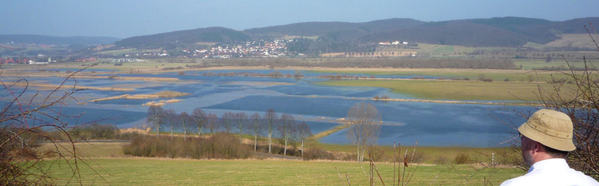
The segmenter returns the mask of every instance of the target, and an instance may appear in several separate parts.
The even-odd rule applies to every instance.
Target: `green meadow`
[[[368,163],[323,161],[264,160],[200,160],[178,159],[142,159],[128,158],[126,159],[89,159],[79,163],[80,173],[74,177],[69,165],[73,166],[73,161],[68,162],[62,161],[52,162],[52,167],[44,167],[53,172],[52,177],[56,178],[56,184],[63,185],[77,185],[78,180],[84,185],[238,185],[347,185],[340,180],[339,173],[344,181],[349,177],[351,185],[368,185],[368,177],[363,173],[370,170]],[[402,175],[413,172],[413,176],[408,185],[482,185],[487,184],[498,185],[505,180],[522,175],[524,171],[513,168],[487,167],[475,164],[465,165],[421,165],[411,164]],[[392,185],[394,173],[392,163],[375,163],[376,167],[386,185]],[[376,175],[376,185],[383,185]]]
[[[434,81],[412,80],[348,80],[346,81],[331,81],[318,83],[319,85],[336,86],[371,87],[377,87],[388,88],[397,93],[409,95],[416,98],[440,100],[519,100],[534,101],[538,100],[537,96],[539,86],[547,90],[552,89],[551,85],[546,83],[522,82],[496,81],[492,82],[470,81]]]
[[[477,80],[481,75],[494,81],[514,81],[518,82],[539,81],[548,81],[552,79],[569,79],[569,77],[559,72],[546,72],[527,70],[519,71],[515,70],[449,70],[414,69],[409,71],[395,71],[391,70],[387,71],[355,70],[341,70],[337,71],[333,70],[318,70],[312,72],[323,73],[354,74],[383,75],[402,75],[420,77],[429,76],[447,79],[462,79],[467,78],[473,80]]]
[[[349,177],[351,185],[367,185],[369,181],[364,171],[369,172],[368,162],[359,163],[351,161],[310,161],[267,159],[227,160],[202,160],[158,158],[137,158],[123,154],[122,147],[127,142],[96,142],[94,143],[76,143],[77,152],[82,159],[77,162],[80,172],[74,176],[72,169],[76,163],[72,160],[53,160],[47,161],[39,168],[50,172],[58,185],[77,185],[79,181],[84,185],[256,185],[346,185],[339,179],[339,173],[345,181]],[[488,184],[497,185],[505,180],[522,175],[525,171],[515,168],[502,165],[491,166],[490,153],[496,153],[496,162],[501,164],[500,154],[510,150],[499,148],[430,147],[416,147],[416,154],[427,157],[423,163],[411,163],[402,175],[413,172],[413,176],[408,185],[481,185]],[[391,161],[374,163],[386,185],[390,185],[393,180],[394,172],[394,165]],[[314,147],[336,152],[353,152],[355,147],[348,145],[338,145],[311,143],[310,147]],[[462,153],[468,153],[472,160],[467,164],[456,164],[452,162],[456,155]],[[58,143],[59,150],[64,154],[68,154],[72,147],[66,143]],[[441,164],[430,163],[434,159],[443,156],[449,161]],[[393,154],[394,147],[380,147],[388,155]],[[414,151],[414,147],[401,147],[402,155],[407,149],[411,155]],[[41,148],[56,148],[51,144],[46,144]],[[376,185],[383,185],[376,175]]]
[[[584,63],[579,60],[572,60],[568,59],[569,63],[560,58],[556,58],[558,59],[554,59],[550,62],[546,62],[545,60],[541,59],[525,59],[513,60],[516,65],[516,66],[520,67],[520,65],[522,65],[522,69],[527,70],[538,69],[550,67],[558,67],[562,66],[568,68],[568,65],[575,67],[580,68],[584,67]],[[599,61],[595,60],[589,60],[587,61],[587,65],[597,67],[599,67]]]

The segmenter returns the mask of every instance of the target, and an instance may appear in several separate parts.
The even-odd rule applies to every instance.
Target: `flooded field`
[[[315,82],[328,81],[324,76],[333,76],[337,74],[317,73],[301,71],[305,78],[282,77],[278,78],[249,76],[243,74],[270,74],[276,70],[214,70],[210,71],[188,71],[182,76],[174,72],[158,74],[114,74],[119,77],[137,77],[132,80],[112,78],[76,78],[77,86],[100,87],[109,87],[115,89],[91,89],[78,92],[74,96],[77,100],[68,100],[68,105],[62,107],[62,112],[67,115],[83,115],[78,118],[64,118],[68,123],[74,125],[94,122],[115,124],[121,128],[137,127],[146,125],[147,106],[142,106],[150,102],[166,102],[162,107],[166,109],[174,109],[177,113],[184,112],[190,113],[196,108],[200,108],[206,112],[215,114],[219,116],[226,112],[245,112],[248,116],[257,113],[262,114],[271,108],[280,114],[286,113],[294,115],[297,120],[306,121],[314,134],[330,129],[338,125],[334,120],[346,117],[348,109],[356,103],[364,101],[375,105],[381,114],[384,123],[378,143],[382,145],[389,145],[398,142],[405,144],[414,144],[417,139],[422,146],[449,146],[492,147],[509,145],[502,142],[512,138],[514,130],[495,118],[500,118],[506,121],[510,120],[518,125],[526,120],[517,117],[515,113],[507,110],[501,105],[433,103],[402,101],[374,101],[372,97],[385,95],[395,99],[415,99],[409,96],[393,93],[389,89],[366,87],[343,87],[314,85]],[[155,94],[164,91],[173,91],[187,94],[177,98],[180,102],[168,103],[171,98],[139,96],[135,99],[126,99],[121,95],[144,95]],[[346,130],[342,130],[320,139],[324,143],[347,144]],[[28,81],[43,84],[59,84],[65,79],[58,77],[27,77]],[[398,78],[409,79],[417,76],[401,76],[383,75],[374,78]],[[179,81],[163,81],[143,80],[152,78],[177,78]],[[508,108],[523,111],[530,111],[534,108],[509,106]],[[97,76],[108,76],[110,71],[96,70]],[[39,87],[30,87],[39,91],[43,95],[50,91]],[[284,75],[297,73],[292,70],[280,70]],[[65,84],[73,86],[76,81],[70,80]],[[226,73],[236,74],[232,76],[215,75]],[[101,99],[116,96],[124,99]],[[351,74],[355,76],[372,76],[361,74]],[[433,79],[436,77],[423,77]]]

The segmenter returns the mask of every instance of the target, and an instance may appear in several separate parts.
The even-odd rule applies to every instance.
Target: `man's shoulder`
[[[536,185],[534,180],[538,181],[538,177],[537,179],[536,176],[532,175],[524,175],[519,177],[518,177],[507,180],[500,185],[502,186],[506,186],[525,185]]]
[[[529,173],[525,175],[508,180],[502,183],[501,186],[531,185],[580,185],[599,186],[599,182],[581,172],[573,170],[568,173],[561,175],[546,174],[537,172]]]

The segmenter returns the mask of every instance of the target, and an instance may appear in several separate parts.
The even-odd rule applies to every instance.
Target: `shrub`
[[[416,152],[412,154],[410,154],[409,158],[410,162],[419,163],[421,163],[425,161],[427,157],[425,153],[423,152],[417,152],[419,151]]]
[[[466,153],[461,153],[457,155],[454,160],[454,163],[459,164],[465,164],[470,162],[470,158],[468,154]]]
[[[123,152],[130,155],[148,157],[167,157],[171,158],[180,157],[198,159],[242,159],[251,157],[253,154],[252,149],[250,146],[242,144],[237,136],[231,134],[217,133],[208,138],[196,138],[186,139],[179,137],[174,138],[172,141],[170,137],[160,137],[144,135],[134,136],[130,144],[123,147]]]
[[[134,132],[130,132],[120,133],[120,134],[118,139],[127,140],[131,140],[139,136],[144,135],[142,134],[141,134],[136,131]]]
[[[185,75],[185,72],[184,71],[180,71],[176,74],[179,75]]]
[[[90,125],[77,126],[70,131],[74,139],[88,140],[93,139],[114,139],[118,138],[119,134],[119,129],[115,125],[107,124],[100,124],[94,123]]]
[[[319,148],[309,148],[311,149],[307,149],[304,153],[304,160],[313,160],[317,159],[334,160],[335,158],[335,156],[331,153],[325,150],[323,150]],[[351,156],[351,158],[355,159],[355,156]]]
[[[438,165],[440,165],[447,164],[449,161],[447,157],[445,156],[437,156],[435,160],[433,162]]]
[[[367,152],[370,153],[370,157],[375,161],[384,161],[386,157],[384,157],[385,151],[384,149],[378,146],[369,146]],[[367,156],[363,158],[365,159],[369,156]]]

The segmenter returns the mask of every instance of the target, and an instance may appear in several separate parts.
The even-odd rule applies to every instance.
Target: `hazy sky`
[[[58,36],[105,36],[122,38],[181,30],[219,26],[240,30],[252,28],[288,24],[301,22],[322,21],[365,22],[375,20],[394,18],[410,18],[422,21],[441,21],[461,19],[501,17],[511,16],[537,18],[558,21],[588,17],[599,17],[599,0],[370,0],[235,0],[175,0],[171,1],[159,0],[4,0],[0,6],[0,34],[32,34]]]

